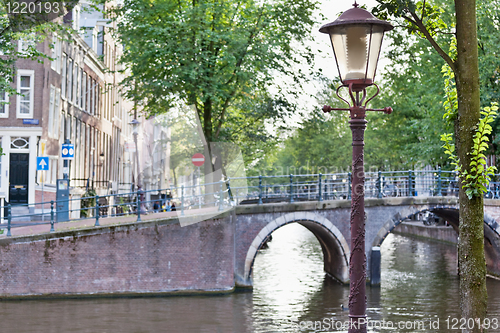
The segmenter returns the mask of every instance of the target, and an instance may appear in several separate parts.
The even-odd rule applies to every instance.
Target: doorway
[[[25,153],[11,153],[10,156],[9,197],[9,202],[12,204],[19,204],[28,203],[28,186],[29,164],[29,154]]]

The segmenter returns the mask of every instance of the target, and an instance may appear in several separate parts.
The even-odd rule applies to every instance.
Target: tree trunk
[[[211,146],[214,139],[213,137],[212,102],[209,97],[203,104],[203,133],[205,137],[206,142],[206,146],[204,148],[205,152],[204,175],[205,176],[204,181],[205,184],[212,184],[216,182],[221,179],[215,179],[217,178],[214,173],[215,170],[214,165],[212,148]],[[204,198],[205,204],[214,204],[216,199],[214,195],[216,192],[216,185],[205,185],[205,196]]]
[[[470,170],[470,155],[473,145],[473,138],[480,116],[480,102],[478,56],[476,16],[476,7],[475,0],[455,0],[457,29],[457,44],[456,79],[458,99],[458,115],[455,126],[457,154],[463,168]],[[461,187],[459,194],[459,211],[460,215],[458,255],[460,280],[461,308],[462,318],[480,319],[481,325],[486,315],[487,307],[486,270],[484,251],[484,224],[483,197],[474,196],[470,201]],[[482,332],[476,320],[474,325],[470,325],[462,332]]]

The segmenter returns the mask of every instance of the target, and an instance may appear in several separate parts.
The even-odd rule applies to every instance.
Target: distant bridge
[[[237,179],[216,183],[215,203],[203,206],[188,196],[185,188],[172,190],[172,199],[178,202],[177,212],[160,212],[137,216],[117,210],[123,203],[114,203],[113,195],[96,198],[96,206],[87,208],[91,221],[79,219],[57,224],[54,232],[49,232],[48,226],[37,223],[25,223],[25,228],[17,228],[11,237],[0,237],[0,297],[30,297],[62,295],[122,295],[207,292],[228,292],[237,287],[251,287],[254,261],[258,251],[275,230],[289,223],[300,223],[315,235],[322,247],[325,272],[343,283],[349,283],[348,269],[350,257],[350,225],[349,174],[313,175],[286,176],[287,184],[280,183],[275,177],[260,177],[248,178],[247,192],[243,196]],[[420,212],[431,212],[445,219],[458,231],[458,201],[453,177],[445,178],[439,170],[420,175],[416,172],[401,172],[398,177],[376,173],[374,178],[367,177],[365,209],[366,215],[366,247],[368,281],[380,281],[380,271],[372,270],[372,265],[385,238],[398,224]],[[500,276],[500,200],[485,198],[485,247],[487,267],[490,274]],[[149,209],[147,204],[161,199],[137,192],[135,206]],[[35,227],[47,229],[32,235]],[[80,224],[100,220],[100,225]],[[496,197],[494,186],[490,196]]]

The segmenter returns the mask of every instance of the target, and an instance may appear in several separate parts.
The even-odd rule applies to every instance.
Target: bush
[[[96,191],[93,189],[88,189],[83,195],[81,201],[81,217],[89,217],[93,216],[94,207],[96,206]]]

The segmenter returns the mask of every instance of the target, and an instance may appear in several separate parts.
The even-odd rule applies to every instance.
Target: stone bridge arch
[[[410,206],[402,206],[401,209],[391,216],[384,222],[376,235],[372,241],[372,247],[380,247],[383,242],[388,235],[400,224],[405,220],[411,217],[416,214],[427,211],[431,211],[433,212],[437,209],[457,210],[455,211],[459,212],[455,205],[412,205]],[[437,215],[441,217],[440,215],[436,214]]]
[[[380,271],[371,271],[377,267],[377,264],[371,261],[376,261],[379,256],[375,251],[379,251],[381,245],[387,236],[401,223],[406,219],[415,214],[426,211],[430,211],[449,222],[458,235],[459,217],[459,209],[454,205],[444,206],[427,205],[414,206],[405,207],[402,211],[395,214],[386,221],[373,240],[371,249],[367,249],[367,257],[370,262],[368,267],[370,267],[368,275],[372,284],[376,284],[380,283]],[[488,272],[493,275],[500,276],[500,226],[491,215],[485,210],[484,217],[484,233],[485,255]]]
[[[279,228],[288,224],[297,223],[305,227],[315,235],[321,246],[324,256],[324,271],[342,283],[349,283],[349,275],[348,271],[350,254],[348,243],[344,236],[336,226],[326,218],[313,212],[298,212],[284,214],[274,219],[262,227],[258,233],[253,239],[246,252],[243,277],[243,283],[238,283],[249,288],[252,284],[252,273],[253,267],[257,253],[268,237],[273,232]]]

